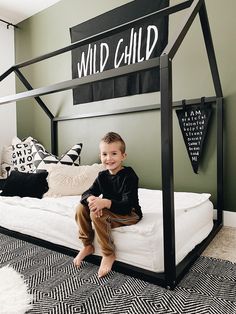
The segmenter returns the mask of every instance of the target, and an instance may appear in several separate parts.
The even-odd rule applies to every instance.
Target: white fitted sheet
[[[57,198],[46,197],[42,199],[13,197],[0,197],[0,226],[32,236],[71,248],[80,250],[82,246],[78,238],[78,229],[74,219],[76,206],[80,200],[80,196],[68,196]],[[136,266],[156,272],[160,272],[164,270],[163,253],[163,237],[162,214],[162,192],[157,190],[139,189],[139,197],[144,217],[139,223],[135,225],[117,228],[112,230],[112,233],[116,247],[117,260]],[[175,192],[175,217],[176,239],[176,262],[177,264],[199,243],[209,234],[213,226],[213,205],[209,199],[210,195],[205,193],[201,194],[195,193]],[[95,254],[101,255],[99,247],[95,238]]]

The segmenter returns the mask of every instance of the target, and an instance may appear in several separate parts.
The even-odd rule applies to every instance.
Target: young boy
[[[101,171],[91,187],[83,193],[81,200],[81,204],[78,205],[76,211],[76,221],[79,227],[79,237],[83,243],[84,247],[74,259],[74,264],[79,267],[82,260],[87,256],[94,253],[93,239],[95,231],[102,253],[102,258],[98,273],[98,277],[103,277],[110,271],[115,260],[115,247],[111,235],[111,229],[117,227],[135,224],[142,218],[142,212],[139,204],[138,195],[138,178],[134,171],[131,167],[124,167],[122,164],[126,157],[125,149],[126,149],[124,141],[117,133],[109,132],[102,139],[100,143],[100,160],[107,170]],[[93,222],[94,229],[91,227]]]

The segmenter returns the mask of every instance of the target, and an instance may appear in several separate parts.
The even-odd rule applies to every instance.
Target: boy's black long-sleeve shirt
[[[134,171],[131,167],[123,167],[117,174],[113,175],[107,170],[99,172],[98,176],[91,187],[86,191],[82,194],[81,203],[87,206],[87,199],[91,194],[97,197],[102,194],[102,197],[111,200],[111,204],[110,211],[116,214],[125,215],[130,214],[132,209],[135,209],[135,211],[141,219],[142,217],[142,213],[138,198],[138,177]]]

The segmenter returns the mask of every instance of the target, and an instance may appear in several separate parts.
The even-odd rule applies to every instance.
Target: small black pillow
[[[17,171],[12,171],[10,175],[7,179],[4,186],[3,185],[3,190],[1,194],[0,195],[3,196],[12,196],[29,197],[42,198],[43,194],[47,192],[48,188],[48,184],[46,179],[48,174],[48,172],[47,171],[43,171],[38,173],[25,173]]]
[[[5,184],[7,179],[0,179],[0,190],[2,190]]]

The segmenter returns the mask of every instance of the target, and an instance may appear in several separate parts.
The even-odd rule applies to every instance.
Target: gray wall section
[[[126,139],[128,157],[126,163],[134,167],[140,178],[140,185],[149,188],[161,188],[160,149],[160,113],[148,112],[62,122],[59,126],[59,154],[63,152],[76,142],[83,142],[82,164],[90,164],[98,160],[98,144],[101,137],[105,132],[111,130],[119,132]],[[234,121],[236,112],[236,91],[235,82],[236,66],[233,59],[236,54],[236,47],[233,41],[235,34],[235,22],[234,15],[236,4],[234,0],[229,0],[225,2],[218,0],[207,0],[206,4],[225,98],[224,117],[225,125],[225,209],[236,212],[236,200],[234,196],[236,171],[234,164],[236,148],[234,137],[236,126]],[[120,0],[116,1],[104,0],[99,1],[63,0],[19,24],[19,29],[16,30],[16,62],[38,56],[70,44],[69,28],[118,6],[130,2]],[[173,92],[174,100],[215,95],[200,26],[199,18],[197,17],[176,56],[173,63]],[[182,191],[210,192],[215,200],[216,188],[216,139],[215,116],[212,120],[205,144],[204,152],[198,175],[194,174],[189,160],[178,123],[174,111],[174,156],[175,190]],[[55,116],[63,116],[73,114],[96,112],[130,106],[139,106],[159,103],[159,93],[154,93],[73,106],[72,91],[68,91],[42,97]],[[17,113],[18,137],[32,135],[50,149],[50,127],[49,122],[40,108],[31,99],[17,103]],[[24,73],[34,87],[44,86],[71,78],[71,60],[70,53],[66,53],[58,57],[25,68]],[[170,17],[170,40],[174,36],[177,30],[183,22],[184,12]],[[17,91],[22,90],[21,84],[17,82]],[[171,4],[182,2],[172,0]]]

